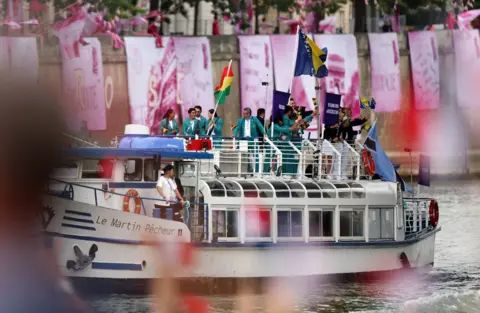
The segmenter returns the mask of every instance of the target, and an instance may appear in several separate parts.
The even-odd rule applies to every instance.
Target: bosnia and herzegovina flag
[[[365,97],[361,97],[360,102],[360,108],[363,109],[369,108],[373,110],[374,110],[376,106],[376,102],[375,102],[374,98],[371,98],[371,100],[367,100]]]
[[[215,90],[214,94],[217,102],[217,104],[224,104],[225,100],[226,97],[230,94],[230,90],[234,74],[233,73],[231,66],[231,62],[230,61],[229,65],[224,68],[223,71],[220,83],[215,89]]]
[[[369,131],[368,135],[363,145],[364,149],[367,149],[371,153],[373,160],[375,164],[375,169],[376,173],[384,180],[393,182],[397,182],[401,185],[402,191],[412,192],[412,188],[408,185],[405,182],[398,173],[395,168],[391,161],[387,155],[384,151],[380,144],[377,136],[376,127],[377,123],[375,123]]]
[[[328,75],[328,70],[325,64],[327,57],[328,52],[327,48],[320,49],[315,43],[314,41],[307,36],[300,30],[298,30],[297,35],[298,44],[294,74],[294,76],[308,75],[313,76],[320,78],[324,77]]]

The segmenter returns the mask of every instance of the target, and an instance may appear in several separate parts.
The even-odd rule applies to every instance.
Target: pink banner
[[[213,95],[214,89],[212,81],[212,75],[211,58],[209,42],[206,37],[178,37],[173,39],[175,46],[177,61],[177,75],[179,94],[179,104],[182,109],[183,119],[188,118],[188,109],[198,105],[202,106],[204,116],[207,116],[207,111],[214,108],[214,99]]]
[[[326,92],[342,95],[341,105],[352,109],[353,116],[358,116],[360,112],[358,101],[359,97],[359,75],[356,38],[353,35],[348,34],[344,35],[316,35],[314,38],[318,46],[322,48],[325,47],[328,49],[328,53],[326,65],[330,74],[326,77],[321,79],[321,83],[322,89]]]
[[[431,31],[423,31],[419,32],[411,32],[408,34],[413,83],[414,87],[415,105],[416,109],[434,109],[439,107],[440,101],[440,95],[439,90],[440,86],[439,67],[439,58],[437,42],[435,32]]]
[[[274,35],[270,37],[272,47],[275,78],[275,89],[280,91],[287,92],[292,84],[292,98],[294,98],[297,105],[304,106],[310,111],[313,107],[312,98],[315,98],[315,81],[313,77],[305,76],[295,77],[292,82],[293,74],[293,60],[295,51],[294,51],[296,36],[294,35]]]
[[[455,53],[455,58],[457,101],[459,106],[464,107],[478,107],[478,99],[480,99],[480,88],[477,86],[480,79],[480,40],[478,30],[453,30],[453,38]]]
[[[7,74],[13,78],[26,79],[30,79],[34,81],[38,79],[39,63],[36,38],[28,37],[0,37],[0,72]]]
[[[400,71],[400,60],[397,36],[397,33],[384,33],[380,34],[370,33],[368,35],[370,46],[371,72],[371,81],[372,95],[377,103],[375,111],[382,112],[391,112],[400,110],[401,104]]]
[[[66,102],[65,104],[69,119],[69,127],[74,130],[79,130],[85,123],[89,130],[97,131],[106,129],[106,113],[103,68],[101,46],[98,38],[86,38],[87,45],[78,45],[68,40],[64,41],[59,36],[61,49],[63,77],[63,88],[66,95]]]
[[[160,134],[160,124],[167,110],[171,108],[176,112],[178,121],[181,122],[181,111],[178,103],[179,97],[177,85],[177,58],[173,38],[163,37],[164,48],[157,48],[155,44],[155,38],[151,37],[125,37],[126,51],[128,60],[127,65],[129,97],[130,101],[130,114],[132,123],[147,125],[150,129],[151,134]]]
[[[239,36],[240,52],[240,85],[242,109],[248,107],[252,110],[252,115],[256,115],[257,108],[265,108],[267,118],[270,116],[272,107],[273,89],[273,74],[272,53],[269,36]],[[267,86],[261,86],[266,80],[270,84]]]

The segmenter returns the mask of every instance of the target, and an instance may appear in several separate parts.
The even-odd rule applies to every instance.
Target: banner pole
[[[323,129],[321,121],[322,121],[320,115],[322,102],[321,95],[321,88],[318,81],[319,79],[315,77],[315,87],[317,103],[317,149],[321,149],[321,143],[320,145],[321,140],[323,137]]]

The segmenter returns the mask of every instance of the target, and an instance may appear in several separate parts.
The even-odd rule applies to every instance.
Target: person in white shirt
[[[182,221],[180,213],[183,207],[185,202],[177,187],[174,177],[174,167],[169,164],[164,167],[163,171],[164,175],[160,177],[157,183],[156,189],[159,194],[162,201],[154,205],[161,210],[160,218],[166,218],[166,208],[172,208],[173,212],[173,219],[177,221]]]

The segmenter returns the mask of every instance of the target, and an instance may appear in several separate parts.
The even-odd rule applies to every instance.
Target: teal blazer
[[[206,134],[207,128],[209,121],[208,119],[203,116],[200,116],[200,120],[199,118],[200,123],[200,127],[203,129],[204,133],[205,134]]]
[[[201,126],[201,122],[195,118],[193,127],[194,128],[190,127],[190,119],[188,119],[184,121],[183,126],[183,135],[186,136],[193,136],[198,135],[200,136],[206,134]]]
[[[265,130],[264,127],[256,117],[252,116],[250,118],[250,133],[251,137],[260,137],[260,136],[265,134]],[[234,131],[234,136],[237,137],[245,137],[244,129],[245,125],[245,118],[240,118],[238,121],[237,126]],[[258,133],[258,130],[260,130],[261,134]]]
[[[283,137],[281,136],[286,136],[286,140],[289,140],[291,136],[292,130],[291,132],[290,127],[283,126],[277,125],[279,124],[274,124],[273,133],[273,138],[276,139],[280,139]]]
[[[172,121],[173,127],[171,127],[169,122],[167,118],[163,118],[160,125],[160,134],[169,135],[178,135],[179,133],[179,129],[177,121],[174,118]],[[163,129],[167,129],[164,134],[162,131]]]
[[[223,130],[224,120],[219,117],[215,117],[214,120],[215,125],[213,128],[213,132],[216,133],[212,136],[218,137],[222,137],[223,135]],[[208,119],[206,125],[207,125],[207,127],[210,122]],[[206,134],[209,135],[211,134]],[[208,129],[207,130],[208,132]]]

